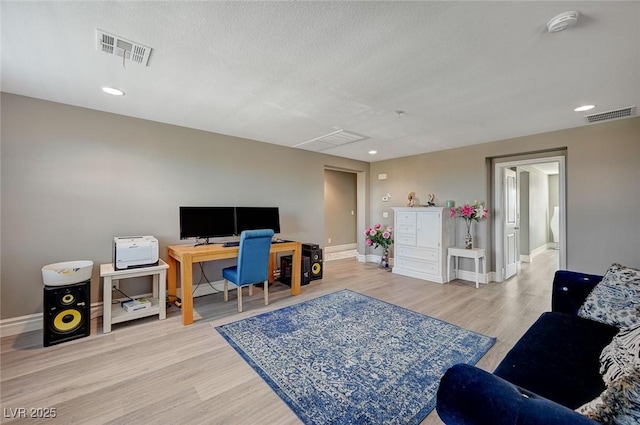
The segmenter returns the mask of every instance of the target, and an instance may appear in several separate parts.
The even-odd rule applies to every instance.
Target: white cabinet
[[[448,278],[447,267],[447,248],[453,244],[453,235],[450,231],[450,220],[447,208],[439,207],[394,207],[394,259],[393,273],[427,280],[439,283],[446,283]]]

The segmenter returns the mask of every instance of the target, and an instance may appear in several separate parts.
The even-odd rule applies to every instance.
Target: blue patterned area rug
[[[218,331],[289,406],[305,424],[419,424],[435,406],[435,399],[440,378],[449,367],[457,363],[475,364],[494,344],[495,339],[349,290],[342,290],[312,300],[217,327]]]

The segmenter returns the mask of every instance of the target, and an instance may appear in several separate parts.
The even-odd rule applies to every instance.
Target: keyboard
[[[237,247],[241,244],[240,243],[239,241],[226,241],[228,242],[223,242],[223,247]],[[275,243],[282,243],[289,242],[288,240],[278,239],[274,239],[273,241],[272,239],[272,244]]]

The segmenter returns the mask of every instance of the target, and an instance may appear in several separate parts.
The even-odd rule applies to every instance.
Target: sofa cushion
[[[628,425],[636,425],[640,423],[640,369],[636,368],[632,368],[611,381],[601,395],[592,401],[577,409],[578,412],[603,424]]]
[[[571,409],[575,409],[598,396],[605,388],[601,375],[599,357],[604,347],[611,342],[618,331],[616,327],[567,314],[554,312],[548,312],[542,314],[508,353],[493,373],[514,384]]]
[[[579,316],[623,328],[629,327],[640,324],[640,270],[623,266],[619,264],[613,264],[606,273],[601,282],[597,284],[578,311]]]
[[[543,424],[564,425],[599,425],[592,420],[556,403],[547,400],[476,367],[464,364],[457,364],[447,370],[440,382],[437,395],[437,412],[439,417],[445,424],[466,425],[539,425]]]
[[[606,385],[618,378],[622,375],[629,372],[633,369],[640,369],[640,325],[620,330],[610,343],[603,350],[600,357],[600,361],[601,365],[600,372]]]

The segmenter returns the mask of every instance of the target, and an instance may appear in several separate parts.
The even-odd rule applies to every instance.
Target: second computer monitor
[[[278,207],[236,207],[236,231],[239,236],[243,230],[268,229],[272,229],[276,234],[280,232],[279,210]]]

